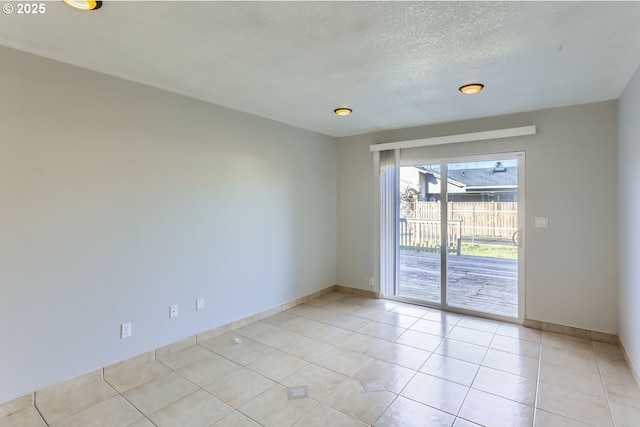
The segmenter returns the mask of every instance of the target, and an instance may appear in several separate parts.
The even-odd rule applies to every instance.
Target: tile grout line
[[[612,422],[612,426],[616,426],[615,418],[614,418],[612,409],[611,408],[611,403],[609,397],[603,378],[603,374],[601,370],[599,358],[596,351],[592,340],[590,340],[591,348],[592,349],[598,370],[599,378],[602,385],[603,390],[608,411]]]
[[[334,326],[348,331],[348,332],[362,334],[368,336],[368,335],[361,332],[360,332],[365,326],[356,331],[344,328],[338,325],[333,325],[329,323],[328,325]],[[385,406],[385,408],[382,413],[377,419],[379,419],[388,408],[398,397],[400,394],[401,393],[396,394],[397,393],[393,393],[395,394],[394,398],[389,404],[390,405]],[[371,356],[368,354],[362,354],[364,355],[371,358],[373,360],[378,360],[374,357],[376,356]],[[309,412],[314,408],[312,408],[300,417],[299,416],[298,420],[303,417]],[[316,364],[312,362],[307,362],[316,366],[322,366]],[[412,377],[412,379],[416,375],[418,371],[415,371]],[[347,377],[345,380],[350,378],[353,379],[353,376],[347,376]],[[285,385],[278,381],[275,382],[278,384],[280,384],[284,386]],[[295,372],[290,375],[288,375],[285,379],[295,374]],[[321,401],[317,401],[318,404],[322,404],[322,402]],[[402,328],[405,332],[408,329]],[[344,414],[350,417],[352,416],[348,414],[347,414]],[[434,354],[433,353],[432,351],[430,356]],[[337,372],[330,369],[328,369],[334,372]],[[276,325],[271,325],[277,327],[279,327]],[[388,343],[390,344],[394,341],[392,341]],[[280,351],[282,350],[276,349],[274,349]],[[417,318],[416,321],[420,319],[418,318]],[[339,313],[341,312],[337,311],[335,311]],[[279,329],[283,329],[284,330],[283,328],[279,328]],[[372,338],[376,338],[378,337],[374,337]],[[343,382],[341,384],[345,382],[343,380]],[[332,391],[332,393],[330,395],[334,393]],[[339,411],[343,413],[345,412]],[[256,373],[260,374],[259,372]],[[314,407],[317,406],[316,404]],[[368,320],[370,319],[365,319]],[[389,325],[392,326],[394,325]],[[388,340],[383,340],[386,341]],[[252,368],[247,368],[250,369]]]
[[[170,370],[170,371],[151,380],[141,384],[133,388],[135,388],[147,384],[157,379],[167,375],[171,373],[174,373],[184,379],[198,388],[192,392],[166,405],[162,408],[158,409],[158,411],[176,402],[194,394],[198,392],[198,391],[202,391],[213,397],[232,409],[230,413],[219,419],[214,422],[216,422],[230,414],[236,411],[240,412],[238,408],[233,407],[216,396],[204,389],[211,384],[207,384],[205,387],[201,387],[182,375],[178,372],[170,367],[159,360],[155,360]],[[148,414],[143,413],[141,409],[134,405],[134,403],[130,401],[121,393],[115,390],[119,395],[133,407],[141,413],[145,419],[146,419],[152,424],[157,427],[157,425],[148,417],[152,414]],[[207,348],[200,346],[204,349],[211,352],[213,354],[218,355],[218,354]],[[225,378],[230,375],[235,371],[229,373],[220,379]],[[141,421],[142,420],[138,420],[131,425]],[[237,363],[229,359],[225,359],[235,363]],[[197,362],[199,360],[196,360],[191,363]],[[246,416],[250,418],[248,415],[243,413]],[[196,343],[195,345],[200,345]],[[221,357],[225,356],[219,355]],[[240,365],[242,367],[246,367],[241,365]],[[262,394],[261,392],[258,396]]]
[[[532,425],[535,427],[536,423],[538,405],[539,393],[540,381],[542,365],[543,349],[543,343],[544,333],[542,331],[540,342],[540,347],[538,355],[538,371],[536,377],[536,386],[534,402],[534,410],[533,414]]]
[[[464,398],[463,398],[461,403],[460,406],[456,412],[454,422],[459,418],[462,408],[468,397],[471,390],[471,386],[477,375],[477,371],[476,374],[475,373],[474,378],[469,386],[467,386],[467,390],[466,390]],[[451,329],[448,333],[447,332],[444,338],[443,336],[443,340],[442,342],[454,331],[456,327],[460,326],[461,327],[460,323],[462,320],[463,319],[459,319],[456,323]],[[481,365],[478,365],[478,372],[479,370]],[[486,354],[485,352],[485,356],[486,358]],[[455,338],[454,341],[456,341]],[[492,339],[493,341],[493,336]],[[445,357],[447,356],[442,356]],[[484,361],[484,356],[483,359]]]
[[[489,354],[489,348],[491,348],[491,345],[496,337],[498,330],[500,327],[499,325],[494,334],[492,339],[491,337],[491,341],[487,347],[487,350],[485,351],[479,366],[478,371],[474,377],[473,380],[474,382],[478,374],[478,373],[483,366],[484,361],[487,357],[487,354]],[[461,406],[460,405],[460,410],[462,410],[462,406],[466,401],[468,396],[471,391],[471,387],[473,386],[473,382],[472,381],[470,387],[469,385],[469,390],[467,391],[467,395],[465,396]],[[466,420],[466,417],[461,419]],[[499,322],[502,323],[504,322]]]
[[[419,371],[415,370],[411,378],[407,382],[400,392],[396,393],[390,392],[394,394],[394,397],[390,403],[386,405],[384,409],[378,417],[374,420],[373,424],[367,424],[370,426],[374,425],[384,414],[389,407],[400,397],[402,392],[406,387],[411,380],[416,376]],[[325,400],[334,394],[339,386],[349,379],[357,380],[352,376],[346,376],[346,379],[342,381],[340,385],[337,386],[335,390],[328,394],[323,401]],[[403,329],[403,333],[407,331],[410,328],[401,328],[396,325],[389,325],[381,322],[377,322],[377,319],[373,320],[364,318],[371,321],[368,325],[375,321],[375,322],[394,327],[398,328]],[[375,355],[372,356],[368,354],[362,354],[371,359],[371,360],[356,372],[356,373],[370,363],[375,360],[382,360],[376,358]],[[364,423],[363,421],[353,417],[353,416],[344,412],[336,408],[332,408],[342,413],[351,418],[359,421]],[[395,342],[396,337],[394,340],[389,342],[384,348],[379,350],[376,354],[380,353],[390,345]],[[357,331],[350,331],[352,332],[362,334],[366,336],[370,336],[361,332],[359,332],[367,326],[361,328]],[[394,309],[390,311],[388,310],[377,310],[383,312],[393,312]],[[416,321],[412,323],[414,324],[421,318],[416,318]],[[372,338],[380,339],[381,338],[373,337]],[[328,368],[324,368],[330,370],[336,372]],[[396,314],[401,315],[400,312]],[[320,404],[323,404],[321,400]],[[383,339],[383,341],[388,341],[386,340]],[[360,317],[355,315],[353,316]],[[338,348],[340,347],[335,347]],[[309,362],[312,363],[314,362]],[[315,365],[318,366],[320,365]]]
[[[480,369],[483,365],[482,364],[484,361],[488,353],[491,344],[495,338],[496,334],[495,332],[492,337],[491,341],[487,347],[487,351],[486,351],[475,375],[474,374],[474,378],[471,383],[468,387],[467,392],[456,415],[456,419],[460,417],[460,413],[471,391],[474,382]]]
[[[69,414],[55,421],[51,424],[55,424],[71,417],[83,411],[93,407],[115,397],[120,396],[120,393],[109,383],[104,379],[103,372],[99,380],[94,381],[94,383],[101,382],[103,383],[115,393],[115,395],[106,398],[90,406],[80,409],[75,412]],[[34,407],[44,421],[47,426],[51,425],[46,421],[38,408],[34,404]],[[144,414],[136,408],[140,412],[144,417]],[[105,371],[102,367],[101,372]],[[86,385],[78,387],[78,388],[86,386]]]
[[[445,323],[442,324],[449,326],[453,326],[450,331],[443,336],[437,336],[441,341],[422,364],[415,372],[413,376],[396,396],[394,399],[394,401],[399,397],[413,379],[420,373],[438,378],[445,381],[449,381],[455,384],[465,386],[465,385],[429,374],[421,371],[424,366],[431,358],[434,354],[440,356],[445,357],[449,356],[439,354],[435,352],[444,342],[447,338],[449,333],[459,324],[460,319],[456,324],[452,325]],[[459,409],[455,415],[449,412],[415,400],[409,397],[403,395],[401,396],[405,398],[419,404],[425,405],[436,410],[452,415],[454,418],[454,422],[459,418],[459,414],[460,410],[466,399],[471,388],[471,386],[467,386],[467,391]],[[455,358],[451,359],[459,360],[463,361],[463,360]],[[422,317],[417,320],[421,320],[424,318]],[[383,412],[378,419],[385,413]],[[436,336],[432,334],[424,333],[430,335]],[[416,348],[416,347],[409,346],[409,347]],[[441,323],[440,321],[435,323]],[[427,314],[426,312],[423,316]],[[412,328],[407,328],[408,330]],[[421,332],[417,331],[413,330],[416,332]],[[414,324],[418,322],[416,321]],[[480,368],[480,364],[478,368]]]
[[[363,421],[356,418],[349,414],[348,414],[337,408],[333,408],[332,406],[326,405],[323,402],[335,393],[336,393],[337,389],[349,379],[354,379],[353,377],[349,375],[345,375],[332,369],[322,366],[319,365],[311,361],[308,361],[308,363],[321,368],[326,369],[337,374],[345,376],[345,379],[336,386],[334,390],[330,392],[327,396],[324,397],[324,399],[316,401],[318,405],[316,405],[296,420],[296,422],[298,421],[312,410],[318,406],[319,405],[323,405],[333,409],[359,422],[365,423]],[[363,367],[367,365],[369,363],[374,360],[376,360],[374,356],[370,356],[367,354],[362,354],[362,355],[370,358],[371,360],[364,365]],[[341,328],[350,332],[355,333],[359,333],[360,330],[356,331],[348,330],[344,328]],[[325,324],[326,325],[334,326],[340,328],[342,327],[335,325],[334,325],[327,323],[321,322],[320,320],[320,322]],[[283,380],[285,380],[299,371],[299,370],[284,378]],[[317,340],[317,341],[327,343],[325,344],[333,345],[325,341],[321,340]],[[394,402],[398,395],[397,394],[389,405]],[[370,320],[370,324],[374,320],[364,318],[366,319],[364,320]],[[307,338],[316,340],[315,339],[315,338],[308,337]],[[340,348],[342,347],[334,346],[334,348]],[[361,328],[359,329],[361,329],[365,328],[368,324],[367,325]],[[362,318],[363,317],[355,316],[354,317]],[[284,386],[285,385],[279,382],[278,383]],[[306,336],[302,334],[299,334],[305,337],[306,337]],[[384,408],[386,412],[386,410],[388,406]],[[318,307],[324,309],[324,305],[323,307]],[[335,311],[339,314],[341,312]],[[307,318],[303,316],[302,316],[298,316],[301,317]],[[356,373],[361,369],[363,368],[360,368]],[[347,313],[341,313],[344,314],[349,314]]]
[[[595,359],[598,370],[597,374],[600,379],[605,397],[605,402],[609,411],[609,414],[612,419],[612,426],[615,426],[610,408],[608,396],[603,381],[603,376],[601,375],[599,363],[593,345],[594,341],[589,338],[575,337],[588,340]],[[568,415],[553,411],[539,408],[544,411],[551,413],[557,416],[581,423],[587,425],[592,426],[594,425]],[[566,387],[563,385],[558,385],[551,383],[539,381],[539,384],[543,383],[553,387],[559,388],[568,391],[585,395],[583,392]],[[563,347],[559,347],[553,344],[548,344],[549,347],[564,349]],[[556,332],[548,331],[542,331],[550,333],[557,334]],[[598,397],[593,395],[587,395],[591,397]],[[540,363],[542,363],[542,354],[541,356]],[[541,354],[542,352],[542,345],[541,347]]]
[[[301,359],[308,363],[307,364],[284,378],[278,381],[272,379],[265,376],[268,379],[274,382],[274,385],[261,392],[252,398],[249,402],[245,402],[245,403],[236,408],[230,405],[228,405],[236,411],[242,414],[252,420],[261,425],[258,421],[254,419],[248,414],[239,409],[255,399],[263,395],[270,390],[279,385],[285,387],[287,387],[280,381],[283,381],[295,374],[306,366],[311,365],[330,370],[331,371],[343,375],[338,372],[328,368],[318,365],[313,362]],[[267,354],[246,365],[240,364],[230,359],[226,359],[234,363],[239,364],[242,368],[247,369],[259,375],[264,376],[263,374],[252,369],[248,365],[264,358],[270,355]],[[295,420],[294,423],[298,421],[316,407],[320,404],[324,404],[321,401],[309,398],[317,403],[311,408]],[[257,342],[250,337],[245,336],[240,333],[236,333],[235,335],[239,335],[247,339]],[[272,348],[276,351],[283,351],[279,349],[263,343],[259,343]],[[275,325],[270,325],[275,327],[286,331],[286,329],[280,327]],[[215,354],[219,354],[214,351],[207,348],[207,349]],[[232,372],[222,378],[225,378],[234,373]],[[346,376],[345,380],[339,384],[340,385],[350,377]],[[333,394],[334,391],[325,397],[326,398]],[[294,315],[294,316],[302,318],[303,316]],[[306,337],[305,335],[299,334],[302,337]],[[350,416],[348,413],[344,415]],[[226,357],[220,354],[221,357]],[[282,353],[289,354],[284,352]],[[225,404],[227,403],[223,401]],[[343,413],[342,411],[339,412]],[[339,410],[335,408],[334,409]]]
[[[486,347],[486,351],[480,364],[478,369],[483,367],[512,375],[518,376],[524,378],[528,378],[520,374],[517,374],[499,369],[486,366],[483,365],[484,361],[486,358],[489,350],[497,351],[520,357],[531,358],[530,356],[523,355],[519,353],[515,353],[508,351],[492,348],[491,345],[496,337],[504,337],[520,341],[520,339],[498,334],[499,327],[493,334],[492,342]],[[534,400],[534,404],[530,405],[490,392],[473,388],[473,382],[469,387],[469,391],[465,397],[465,402],[471,389],[478,390],[491,395],[530,407],[533,409],[532,426],[535,422],[535,415],[537,400],[537,392],[539,381],[541,359],[540,350],[538,353],[538,368],[536,376],[536,396]],[[474,382],[479,371],[478,371],[474,377]],[[521,340],[523,341],[530,342],[527,340]],[[499,323],[507,323],[502,321]],[[541,342],[539,347],[542,347]],[[474,329],[480,331],[482,330],[476,329]]]
[[[411,382],[418,374],[419,373],[421,373],[420,368],[421,370],[424,365],[431,357],[434,353],[435,349],[434,350],[427,358],[415,371],[411,378],[402,388],[398,394],[396,396],[389,406],[398,399],[398,397],[402,396],[402,397],[415,402],[419,403],[421,402],[414,401],[416,400],[410,398],[403,395],[402,394],[402,393]],[[384,412],[376,419],[376,423],[383,414],[384,416]]]
[[[148,415],[146,414],[132,402],[125,397],[123,393],[117,393],[128,403],[139,412],[143,415],[144,418],[148,420],[155,426],[157,425],[151,421],[148,417]],[[141,384],[142,385],[150,383],[152,380],[145,383]],[[135,422],[139,422],[141,420],[139,420]],[[136,388],[140,386],[140,385],[136,387],[133,388]],[[161,377],[156,377],[159,378]],[[154,380],[156,379],[155,377]]]
[[[44,417],[40,411],[40,409],[36,407],[35,402],[33,408],[36,410],[42,421],[45,425],[45,427],[49,427],[49,423],[46,421]]]

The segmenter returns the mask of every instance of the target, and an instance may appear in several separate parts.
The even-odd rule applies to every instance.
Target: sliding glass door
[[[399,205],[396,232],[396,276],[395,297],[453,309],[487,314],[499,317],[521,318],[523,314],[520,308],[522,293],[520,277],[523,249],[521,232],[523,196],[522,188],[524,157],[523,153],[426,161],[403,161],[400,167],[397,198]]]

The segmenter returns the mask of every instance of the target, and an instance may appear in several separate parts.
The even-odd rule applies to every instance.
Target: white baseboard
[[[638,387],[640,388],[640,372],[635,365],[631,357],[627,351],[623,341],[619,337],[619,346],[622,352],[626,362]]]

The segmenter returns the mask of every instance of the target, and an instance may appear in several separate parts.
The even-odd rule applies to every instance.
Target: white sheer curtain
[[[383,296],[395,295],[395,289],[397,282],[398,267],[397,259],[399,203],[399,171],[400,149],[380,151],[379,169],[380,183],[379,189],[380,193],[380,290]]]

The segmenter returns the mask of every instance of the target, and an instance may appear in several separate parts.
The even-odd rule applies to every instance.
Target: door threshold
[[[380,298],[394,301],[401,302],[424,307],[436,309],[441,311],[464,315],[493,320],[516,324],[524,325],[524,320],[516,317],[502,316],[489,313],[463,309],[449,306],[443,308],[440,304],[432,303],[426,301],[404,297],[398,296],[388,296],[383,294]]]

